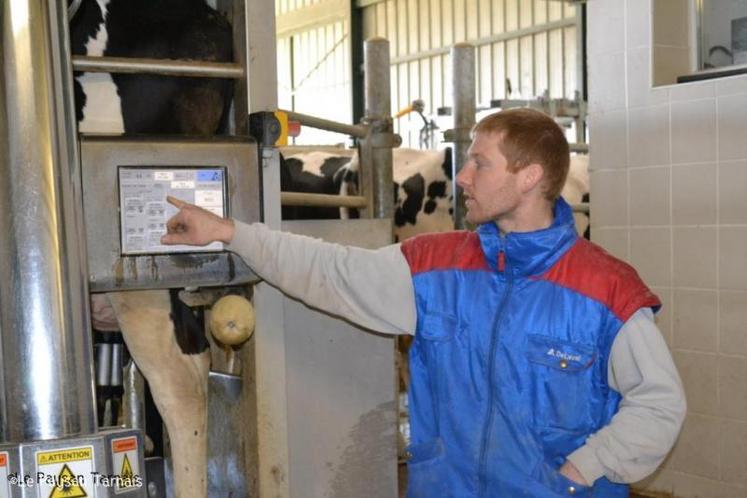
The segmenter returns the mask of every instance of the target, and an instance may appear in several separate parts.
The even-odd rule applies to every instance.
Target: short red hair
[[[508,170],[514,172],[518,171],[531,164],[539,164],[544,170],[544,194],[548,200],[553,201],[559,197],[567,177],[570,164],[570,152],[568,143],[562,130],[553,119],[541,112],[530,108],[514,108],[494,113],[484,118],[474,126],[472,133],[501,134],[500,149],[508,163]]]

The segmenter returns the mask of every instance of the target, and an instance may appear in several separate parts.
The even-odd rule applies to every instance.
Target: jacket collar
[[[483,252],[490,267],[495,271],[501,271],[499,260],[504,258],[505,262],[504,269],[516,276],[529,276],[542,274],[552,266],[573,244],[578,237],[575,227],[571,206],[560,196],[555,204],[553,212],[554,217],[552,225],[548,228],[531,232],[513,232],[502,236],[495,222],[490,222],[479,226],[477,230]],[[502,251],[505,257],[499,256]]]

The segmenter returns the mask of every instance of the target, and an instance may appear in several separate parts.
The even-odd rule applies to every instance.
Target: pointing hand
[[[203,246],[215,241],[230,243],[234,235],[234,223],[232,219],[222,218],[204,209],[171,196],[167,196],[167,201],[179,209],[178,213],[167,221],[167,234],[161,237],[161,243],[167,245],[184,244],[188,245]]]

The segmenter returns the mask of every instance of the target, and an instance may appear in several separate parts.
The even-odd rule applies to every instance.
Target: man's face
[[[457,183],[464,191],[467,212],[464,218],[470,223],[479,224],[511,217],[521,198],[521,194],[518,185],[518,174],[507,171],[508,164],[499,147],[502,139],[500,133],[482,133],[478,132],[475,137],[468,151],[468,159],[457,176]]]

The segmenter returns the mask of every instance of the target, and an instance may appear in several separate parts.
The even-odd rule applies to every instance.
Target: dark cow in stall
[[[71,22],[71,48],[74,55],[198,60],[212,62],[229,62],[233,61],[231,28],[225,18],[201,0],[83,0]],[[152,75],[93,73],[75,73],[76,114],[80,133],[178,134],[210,136],[218,131],[227,113],[232,87],[231,81],[211,78],[174,78]]]
[[[92,295],[92,316],[95,327],[100,330],[120,330],[134,360],[148,382],[156,405],[170,434],[175,497],[206,496],[207,440],[207,382],[210,359],[207,340],[191,311],[178,301],[173,291],[131,291]],[[232,61],[232,31],[228,22],[202,0],[84,0],[70,3],[77,11],[70,18],[71,48],[73,55],[182,59],[222,62]],[[145,75],[95,73],[75,73],[74,90],[79,131],[83,133],[128,134],[179,134],[209,136],[217,133],[224,121],[232,90],[231,83],[223,80],[198,78],[173,78]]]

